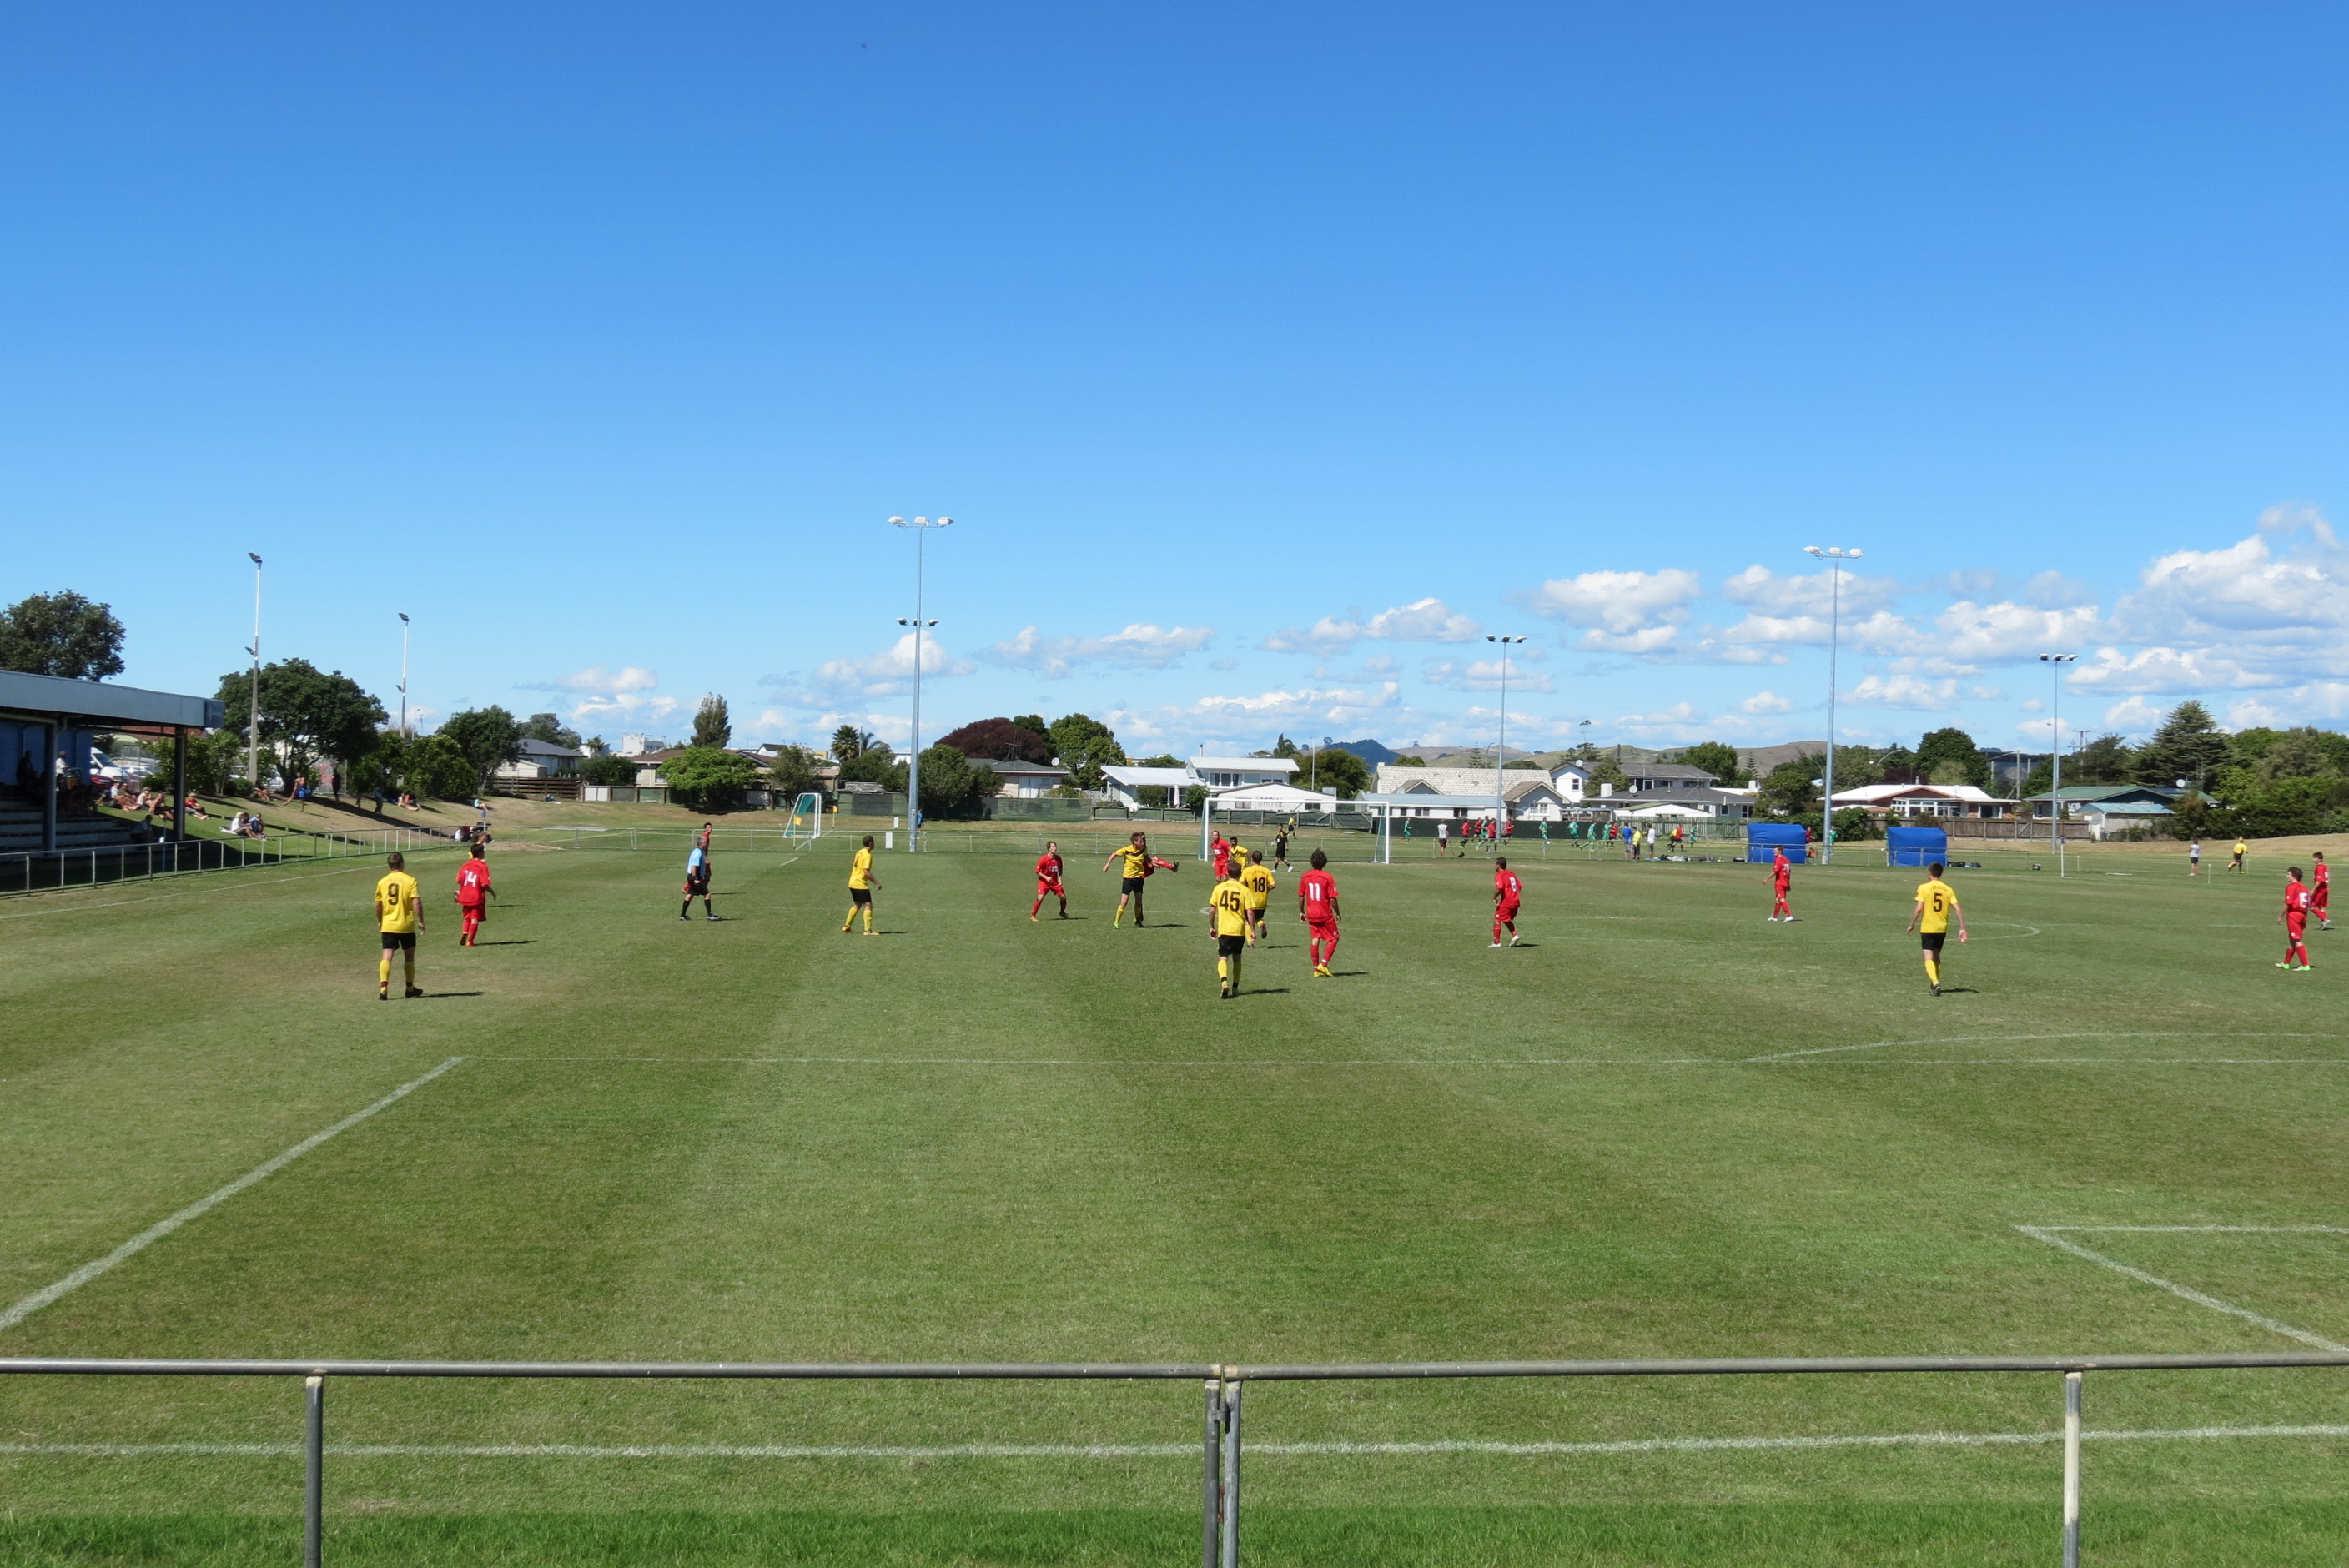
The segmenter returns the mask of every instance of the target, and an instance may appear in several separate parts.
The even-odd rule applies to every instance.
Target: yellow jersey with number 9
[[[412,934],[417,931],[419,914],[419,889],[416,878],[403,871],[390,872],[378,882],[376,890],[380,932],[389,934]]]
[[[1923,934],[1947,933],[1949,924],[1949,913],[1957,902],[1951,889],[1940,879],[1932,879],[1919,886],[1916,896],[1920,913],[1920,932]]]
[[[1247,890],[1237,878],[1217,883],[1211,897],[1211,907],[1215,916],[1216,934],[1219,936],[1242,936],[1247,933]]]

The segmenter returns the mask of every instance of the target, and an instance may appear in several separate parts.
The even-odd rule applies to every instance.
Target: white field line
[[[799,1460],[823,1460],[1059,1459],[1073,1460],[1197,1459],[1197,1443],[1110,1444],[965,1444],[927,1446],[761,1445],[389,1444],[327,1443],[329,1456],[356,1458],[661,1460],[739,1459]],[[1489,1441],[1457,1439],[1393,1442],[1257,1442],[1247,1446],[1249,1455],[1265,1457],[1481,1455],[1530,1457],[1731,1451],[1774,1451],[1858,1449],[2038,1446],[2059,1443],[2063,1434],[2052,1431],[2007,1433],[1925,1433],[1771,1437],[1665,1438],[1601,1441]],[[0,1443],[0,1456],[119,1458],[196,1457],[294,1458],[304,1452],[296,1443],[164,1442],[160,1443]],[[2311,1425],[2083,1431],[2084,1441],[2157,1441],[2349,1437],[2349,1425]]]
[[[393,1105],[467,1059],[461,1056],[451,1057],[333,1125],[307,1138],[251,1171],[140,1233],[107,1254],[86,1264],[0,1312],[0,1332],[121,1264],[240,1192],[264,1180],[327,1141]]]
[[[1761,1055],[1743,1059],[1755,1063],[1783,1061],[1826,1055],[1916,1046],[1938,1046],[1965,1043],[2013,1043],[2091,1038],[2128,1039],[2176,1037],[2206,1038],[2336,1038],[2321,1034],[2266,1031],[2225,1031],[2174,1030],[2129,1032],[2091,1031],[2035,1035],[1996,1035],[1884,1041]]]
[[[374,863],[361,863],[334,871],[270,878],[254,878],[230,884],[194,889],[182,892],[156,894],[141,898],[96,903],[64,900],[52,906],[0,915],[0,919],[33,918],[66,911],[78,912],[244,891],[374,870]],[[39,896],[45,897],[68,890],[45,890]],[[169,873],[194,875],[199,873]]]
[[[1989,1057],[1858,1059],[1820,1062],[1789,1058],[1392,1058],[1218,1059],[1014,1058],[827,1057],[650,1057],[566,1055],[474,1055],[468,1059],[482,1062],[550,1062],[666,1066],[730,1065],[912,1067],[1094,1068],[1143,1069],[1388,1068],[1586,1068],[1632,1069],[1690,1068],[1735,1068],[1778,1066],[1810,1068],[1844,1067],[1871,1068],[2025,1066],[2101,1067],[2131,1066],[2308,1066],[2349,1067],[2349,1057]]]
[[[2157,1287],[2202,1306],[2244,1320],[2269,1331],[2323,1351],[2349,1351],[2349,1347],[2311,1333],[2127,1264],[2065,1239],[2059,1232],[2095,1227],[2048,1227],[2019,1225],[2015,1228],[2026,1236],[2136,1280]],[[2310,1227],[2321,1231],[2330,1227]]]

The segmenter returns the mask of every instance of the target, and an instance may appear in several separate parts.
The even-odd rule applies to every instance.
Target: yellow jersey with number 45
[[[1953,891],[1940,879],[1932,879],[1920,885],[1915,897],[1920,913],[1919,930],[1922,934],[1947,933],[1950,913],[1957,903]]]
[[[1240,881],[1234,877],[1218,883],[1211,895],[1210,907],[1214,915],[1216,934],[1235,937],[1247,934],[1247,890]]]

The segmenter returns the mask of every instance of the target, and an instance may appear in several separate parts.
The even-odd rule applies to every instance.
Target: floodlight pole
[[[937,623],[923,619],[925,552],[926,532],[932,529],[952,526],[953,519],[943,515],[934,520],[917,516],[910,520],[895,515],[887,520],[894,526],[913,531],[916,539],[916,615],[909,621],[899,617],[898,624],[912,626],[914,638],[914,683],[907,802],[908,853],[919,849],[921,815],[919,802],[920,712],[924,632]]]
[[[410,621],[408,613],[397,613],[402,625],[402,653],[399,687],[400,707],[398,731],[404,738],[408,734],[408,710]]]
[[[254,620],[253,642],[249,652],[252,657],[251,677],[249,684],[248,765],[248,784],[254,787],[259,785],[257,756],[258,745],[258,693],[261,677],[261,625],[263,575],[263,560],[257,553],[247,552],[255,569]]]
[[[1497,730],[1495,765],[1495,813],[1492,842],[1497,853],[1506,810],[1506,665],[1508,645],[1524,644],[1528,639],[1524,634],[1488,634],[1485,640],[1498,646],[1500,664],[1499,686],[1500,700]]]
[[[2062,665],[2077,660],[2077,655],[2043,655],[2038,658],[2051,666],[2051,833],[2059,868],[2059,880],[2066,876],[2062,829],[2064,803],[2061,796],[2060,713],[2060,694]]]
[[[1806,554],[1827,561],[1831,586],[1829,717],[1823,800],[1822,863],[1831,863],[1834,845],[1833,803],[1834,793],[1837,671],[1839,635],[1839,560],[1860,558],[1864,552],[1859,549],[1806,547]]]

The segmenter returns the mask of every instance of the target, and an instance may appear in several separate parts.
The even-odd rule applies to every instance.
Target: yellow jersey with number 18
[[[1236,879],[1228,879],[1216,885],[1211,897],[1211,908],[1214,912],[1216,933],[1218,936],[1237,937],[1247,934],[1247,892],[1243,883]]]
[[[380,930],[387,934],[412,934],[417,932],[419,915],[419,888],[416,878],[404,872],[391,872],[380,880],[376,888]]]
[[[1920,914],[1920,931],[1923,934],[1939,934],[1948,932],[1950,911],[1957,904],[1954,893],[1945,882],[1933,878],[1919,886],[1916,896]]]
[[[1268,907],[1269,896],[1277,884],[1275,876],[1268,869],[1259,864],[1252,864],[1237,877],[1247,891],[1249,909],[1261,912]]]
[[[851,890],[866,890],[870,888],[870,876],[873,861],[872,850],[860,847],[854,857],[848,885]]]

